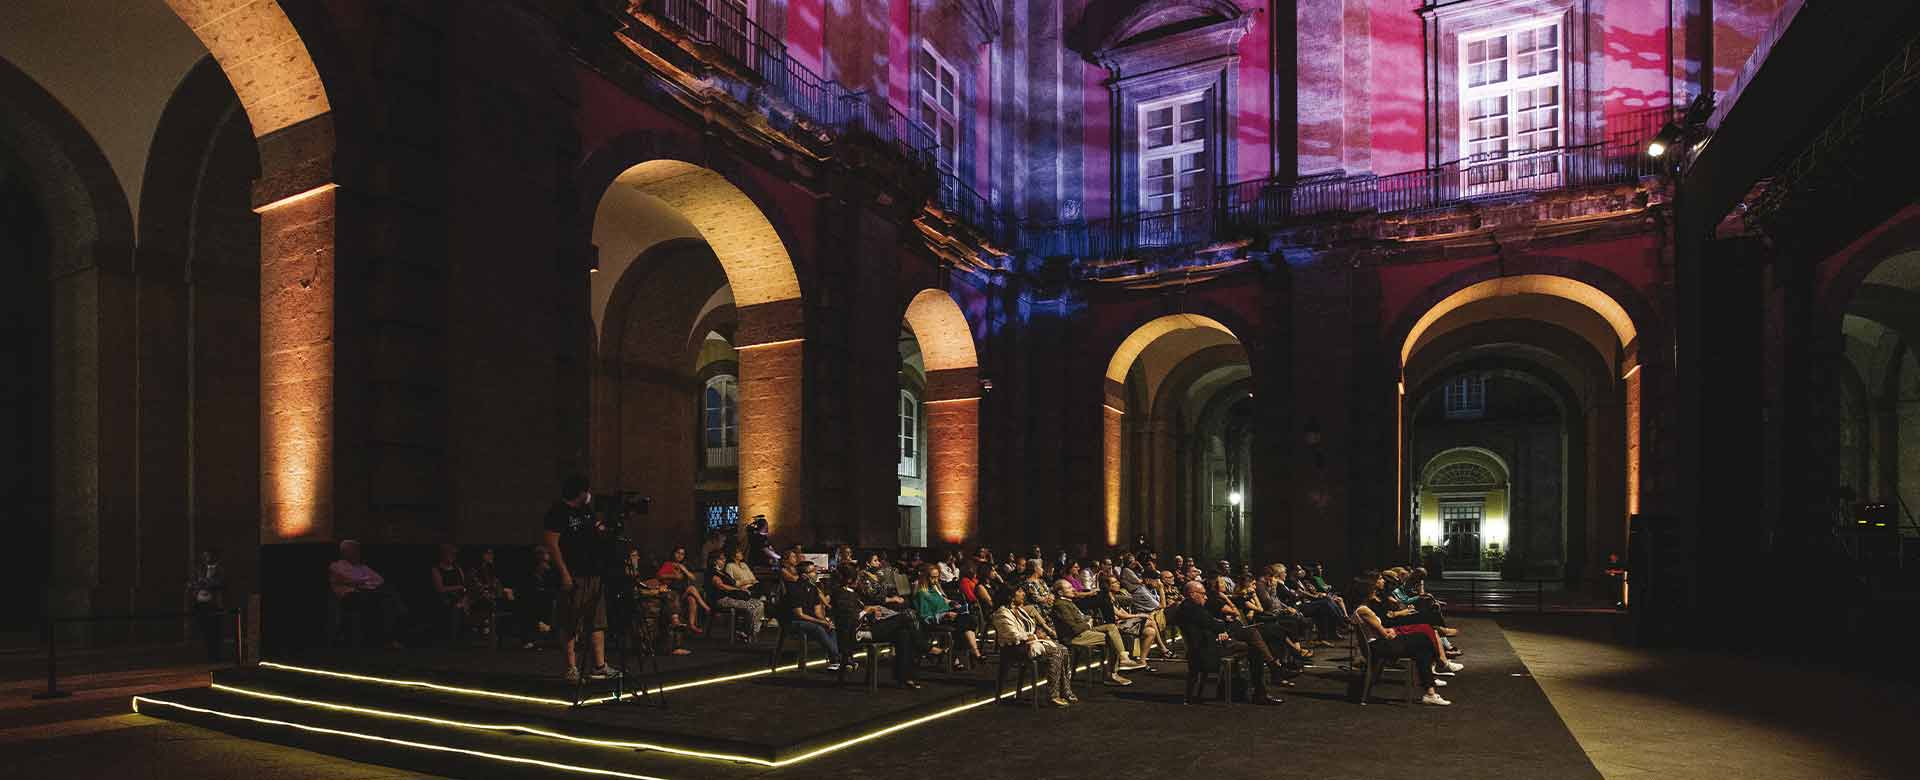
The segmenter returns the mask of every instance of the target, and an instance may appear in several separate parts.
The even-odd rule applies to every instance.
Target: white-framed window
[[[1542,152],[1561,148],[1564,137],[1564,71],[1562,25],[1558,22],[1535,22],[1460,36],[1460,88],[1462,175],[1468,194],[1555,185],[1560,171],[1558,155]]]
[[[737,468],[739,440],[737,414],[738,394],[736,377],[722,373],[707,380],[703,394],[703,441],[707,468]]]
[[[932,135],[937,144],[936,161],[941,170],[953,175],[959,171],[960,140],[959,131],[960,126],[959,83],[956,69],[928,42],[923,40],[916,69],[918,83],[917,119]]]
[[[917,464],[919,438],[918,433],[918,401],[909,391],[903,390],[899,393],[898,420],[898,437],[899,455],[897,463],[897,474],[901,476],[915,477],[919,475]]]
[[[1210,181],[1206,92],[1198,92],[1146,102],[1139,105],[1139,208],[1142,213],[1167,212],[1202,206],[1207,202]]]
[[[1450,419],[1477,418],[1484,415],[1486,406],[1486,384],[1484,375],[1472,374],[1457,377],[1448,381],[1444,390],[1445,416]]]

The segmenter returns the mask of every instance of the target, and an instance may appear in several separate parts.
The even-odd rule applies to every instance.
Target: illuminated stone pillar
[[[1103,526],[1106,545],[1118,545],[1122,519],[1123,433],[1124,413],[1110,403],[1103,406],[1103,462],[1104,518]]]
[[[932,531],[942,543],[956,544],[975,538],[978,532],[979,474],[979,419],[981,398],[978,393],[977,369],[961,368],[929,373],[925,406],[928,422],[930,518]]]
[[[787,543],[805,538],[810,528],[805,501],[803,461],[805,340],[800,336],[800,302],[796,299],[740,308],[737,351],[739,366],[739,497],[743,519],[765,514],[775,539]]]
[[[261,232],[261,377],[261,542],[266,543],[330,539],[334,531],[335,491],[335,255],[337,187],[331,176],[332,131],[325,117],[260,139],[264,174],[254,191]]]

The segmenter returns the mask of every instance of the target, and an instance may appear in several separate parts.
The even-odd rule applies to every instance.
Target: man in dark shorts
[[[618,675],[606,663],[604,634],[607,623],[606,609],[601,574],[606,570],[611,547],[608,536],[594,515],[592,496],[584,477],[574,476],[564,481],[561,498],[547,511],[544,520],[544,542],[559,577],[560,591],[554,607],[555,629],[559,633],[566,663],[565,678],[571,684],[580,680],[575,640],[584,634],[590,637],[593,666],[587,676],[593,679],[604,679]]]

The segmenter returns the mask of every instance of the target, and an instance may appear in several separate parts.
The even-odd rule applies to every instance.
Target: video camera
[[[615,495],[594,495],[593,511],[604,518],[604,524],[607,531],[619,537],[624,533],[628,518],[648,515],[650,510],[652,498],[635,492],[623,492]]]

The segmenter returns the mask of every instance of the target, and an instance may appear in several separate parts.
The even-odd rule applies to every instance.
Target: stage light
[[[1231,505],[1237,508],[1242,505],[1244,497],[1241,492],[1236,490],[1229,493],[1228,500]]]
[[[1649,141],[1646,151],[1649,157],[1658,159],[1664,156],[1670,148],[1682,140],[1683,129],[1678,123],[1670,122],[1663,126],[1654,138]]]

